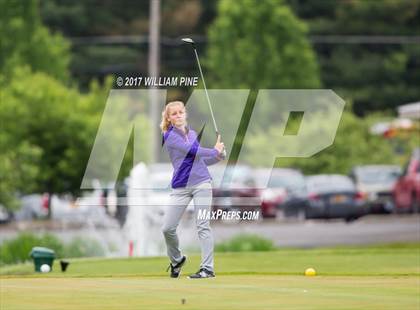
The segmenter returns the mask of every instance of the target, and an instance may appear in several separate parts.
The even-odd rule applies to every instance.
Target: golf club
[[[190,38],[181,38],[182,41],[191,45],[194,51],[196,59],[200,73],[204,88],[208,104],[213,122],[214,128],[217,136],[221,135],[220,134],[218,130],[218,129],[214,115],[211,102],[208,93],[206,85],[201,66],[199,59],[198,53],[195,46],[195,42]],[[224,149],[222,153],[223,157],[226,158],[226,149]]]

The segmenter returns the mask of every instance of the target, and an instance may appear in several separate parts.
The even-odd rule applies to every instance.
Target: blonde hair
[[[183,106],[185,110],[185,106],[183,102],[181,101],[174,101],[167,103],[162,112],[162,116],[161,121],[160,128],[163,133],[165,133],[168,129],[171,123],[168,119],[169,117],[169,108],[174,106],[177,105],[182,105],[182,108]]]

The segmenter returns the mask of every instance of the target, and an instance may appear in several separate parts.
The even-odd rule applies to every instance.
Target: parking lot
[[[212,226],[216,242],[227,240],[238,234],[256,234],[273,240],[276,246],[285,247],[314,247],[338,245],[359,245],[376,243],[397,242],[416,241],[420,240],[420,215],[370,215],[349,223],[339,220],[308,220],[301,222],[290,220],[274,220],[234,222],[229,223],[213,222]],[[184,219],[182,229],[179,229],[181,241],[187,244],[194,244],[196,238],[196,234],[192,219]]]
[[[306,220],[301,222],[294,220],[268,220],[258,221],[228,222],[212,221],[212,227],[216,243],[229,239],[236,235],[245,233],[261,235],[272,240],[276,246],[285,247],[315,247],[335,245],[357,245],[376,243],[397,242],[416,241],[420,240],[420,215],[415,214],[399,215],[369,215],[349,223],[342,220]],[[29,221],[25,223],[14,222],[0,226],[0,244],[3,240],[15,237],[18,233],[24,230],[30,230],[36,233],[50,232],[55,233],[65,240],[70,239],[74,236],[82,236],[90,233],[92,228],[75,225],[69,225],[63,230],[61,221],[45,221],[37,222]],[[193,217],[185,215],[183,219],[179,230],[181,243],[191,249],[198,245]],[[109,234],[110,228],[98,225],[95,229],[96,233],[104,236]],[[117,234],[123,234],[120,229],[113,227],[112,234],[115,239]],[[126,252],[124,246],[122,253]]]

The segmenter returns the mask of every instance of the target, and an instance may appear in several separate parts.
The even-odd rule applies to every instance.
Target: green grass
[[[406,244],[382,245],[366,247],[347,247],[304,250],[300,249],[286,249],[270,252],[216,253],[216,279],[190,280],[184,276],[179,279],[170,279],[165,272],[167,258],[87,259],[72,259],[67,273],[62,274],[56,261],[53,272],[46,274],[34,274],[32,263],[4,267],[0,269],[1,292],[0,309],[232,309],[420,309],[420,244]],[[199,256],[190,256],[183,275],[196,271],[199,263]],[[303,277],[303,271],[309,267],[315,268],[318,274],[314,277]],[[182,298],[186,300],[185,304],[181,303]]]

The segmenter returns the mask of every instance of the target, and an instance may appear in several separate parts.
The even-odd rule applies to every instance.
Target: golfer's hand
[[[214,147],[218,152],[219,154],[223,152],[224,148],[224,144],[225,143],[221,142],[221,137],[219,134],[216,142],[216,143]]]

